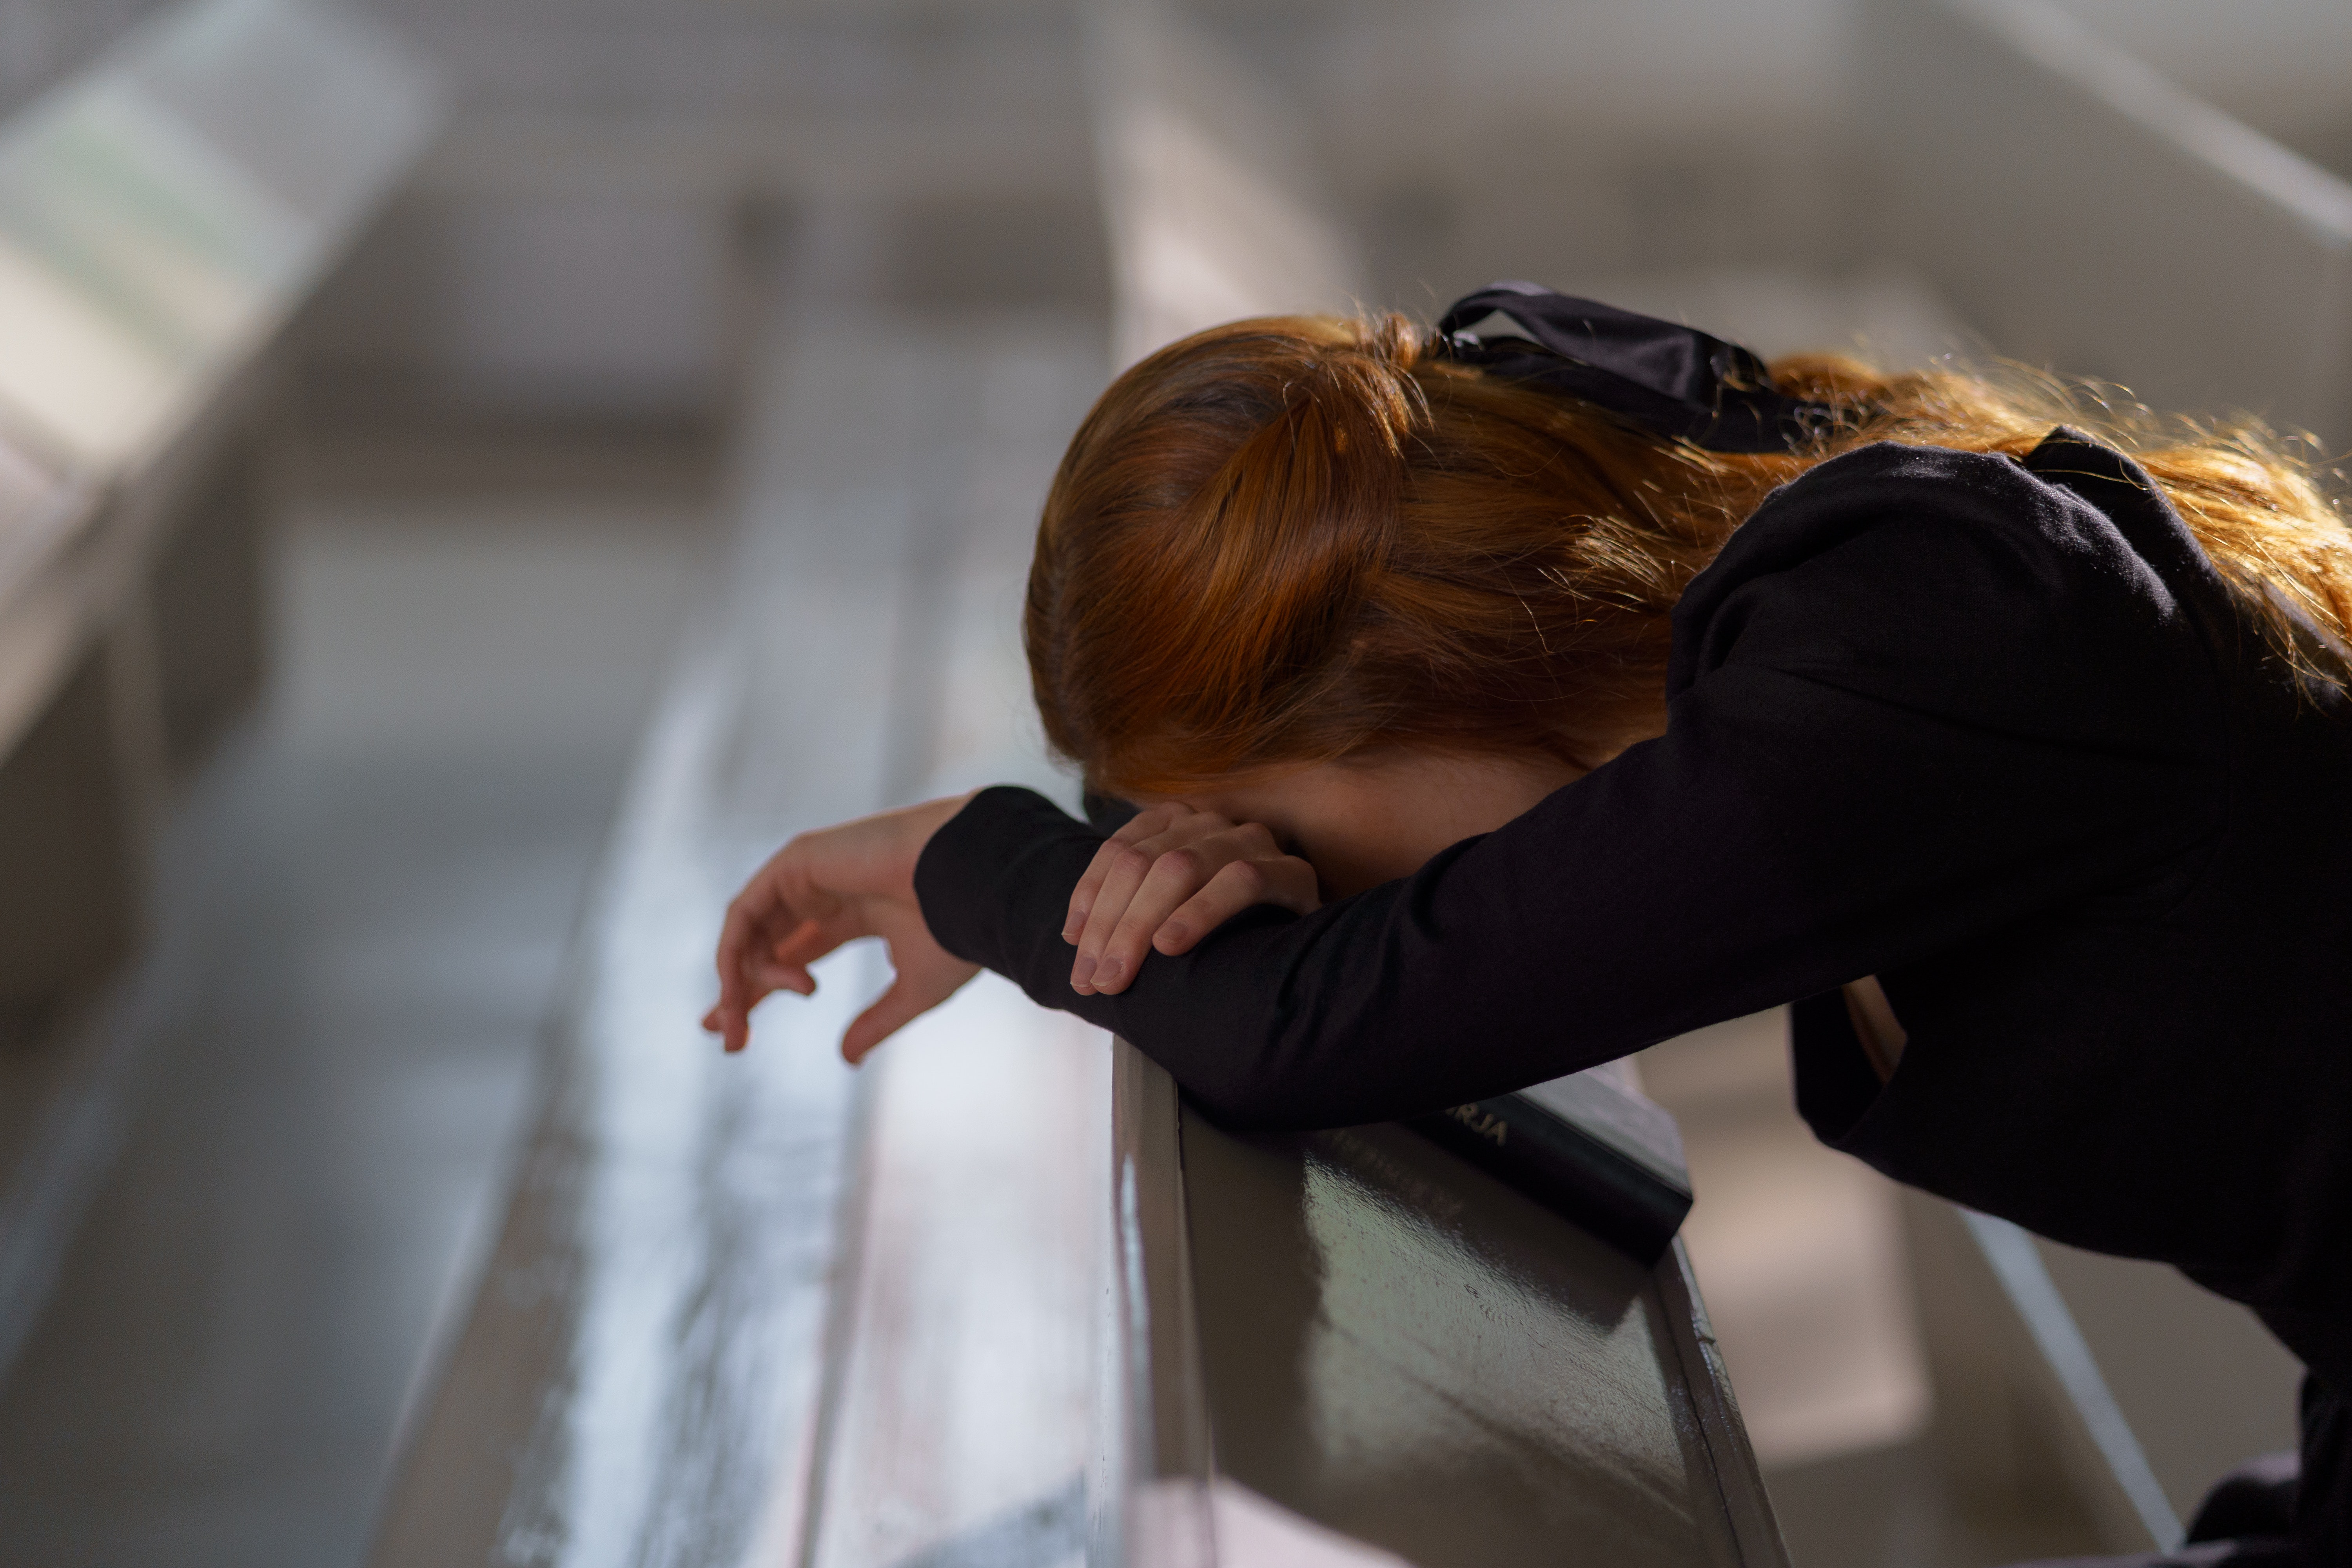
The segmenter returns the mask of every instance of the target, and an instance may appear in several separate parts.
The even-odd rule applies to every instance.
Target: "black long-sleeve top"
[[[1066,900],[1102,837],[1025,790],[985,791],[932,838],[917,870],[924,916],[944,946],[1135,1042],[1218,1119],[1243,1125],[1329,1126],[1427,1112],[1568,1073],[1715,1021],[1790,1002],[1800,1108],[1821,1137],[1897,1178],[2086,1248],[2161,1259],[2256,1310],[2336,1387],[2352,1387],[2352,704],[2271,656],[2175,511],[2128,458],[2061,429],[2024,460],[1881,444],[1825,462],[1769,498],[1676,606],[1666,728],[1497,830],[1445,849],[1414,875],[1303,916],[1256,909],[1178,958],[1151,954],[1124,994],[1080,997],[1067,985]],[[1853,1037],[1837,986],[1876,973],[1909,1037],[1884,1087]]]

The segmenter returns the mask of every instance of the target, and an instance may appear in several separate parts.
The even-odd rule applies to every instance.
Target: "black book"
[[[1608,1068],[1602,1067],[1404,1123],[1647,1265],[1664,1255],[1692,1205],[1692,1191],[1677,1130],[1667,1111],[1624,1087]]]

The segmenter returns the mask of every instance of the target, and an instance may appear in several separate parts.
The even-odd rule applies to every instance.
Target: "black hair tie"
[[[1536,284],[1505,279],[1454,303],[1437,323],[1434,354],[1512,380],[1534,383],[1610,410],[1661,436],[1680,438],[1708,450],[1728,453],[1784,452],[1813,439],[1841,422],[1840,410],[1826,403],[1790,397],[1775,390],[1764,362],[1749,351],[1685,326],[1557,292]]]

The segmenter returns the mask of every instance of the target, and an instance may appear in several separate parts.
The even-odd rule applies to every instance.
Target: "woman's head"
[[[1517,759],[1573,775],[1659,723],[1673,605],[1769,489],[1848,447],[1879,437],[2022,453],[2061,416],[2085,424],[2081,405],[1943,371],[1885,380],[1849,362],[1818,355],[1775,364],[1779,385],[1854,411],[1843,428],[1800,453],[1720,455],[1649,434],[1591,405],[1424,354],[1421,331],[1394,318],[1277,318],[1216,328],[1159,351],[1120,376],[1081,425],[1047,497],[1030,581],[1024,629],[1037,700],[1050,742],[1110,794],[1192,796],[1300,770],[1409,754]],[[2339,637],[2352,614],[2352,548],[2306,477],[2252,434],[2133,442],[2139,454],[2233,581],[2279,580],[2304,612]]]
[[[1128,371],[1104,396],[1076,434],[1046,502],[1030,586],[1025,633],[1047,737],[1102,789],[1174,794],[1216,780],[1390,750],[1538,752],[1590,765],[1656,710],[1672,605],[1741,516],[1795,466],[1787,459],[1723,458],[1633,434],[1604,414],[1423,355],[1421,334],[1400,317],[1300,318],[1240,322],[1174,344]]]

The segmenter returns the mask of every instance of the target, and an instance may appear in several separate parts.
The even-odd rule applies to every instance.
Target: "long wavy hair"
[[[1836,432],[1793,454],[1724,455],[1647,434],[1599,409],[1427,355],[1425,333],[1402,316],[1240,321],[1171,344],[1126,371],[1105,393],[1076,433],[1045,504],[1028,589],[1024,635],[1046,738],[1101,791],[1161,795],[1392,748],[1544,752],[1588,767],[1659,710],[1675,601],[1769,490],[1843,450],[1881,440],[2023,455],[2063,419],[2130,450],[2171,500],[2278,655],[2325,682],[2352,682],[2352,536],[2310,468],[2253,422],[2211,427],[2115,411],[2092,390],[2021,374],[1933,369],[1889,378],[1837,355],[1796,355],[1771,365],[1777,385],[1849,411]]]

